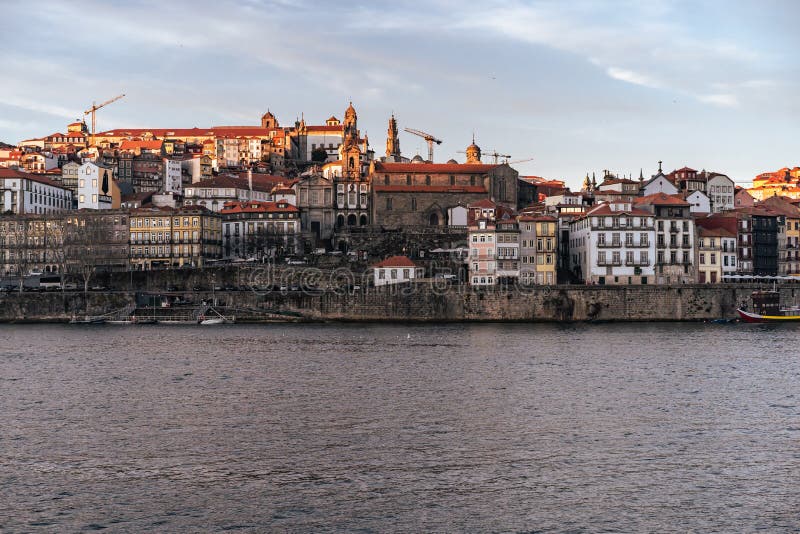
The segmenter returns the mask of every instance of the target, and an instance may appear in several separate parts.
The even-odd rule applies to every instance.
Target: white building
[[[14,169],[0,168],[0,214],[8,212],[15,214],[43,214],[60,213],[72,209],[72,193],[69,189],[62,186],[41,175],[30,174]]]
[[[656,248],[655,255],[656,283],[660,284],[679,283],[690,283],[695,281],[695,220],[690,213],[690,205],[678,195],[668,195],[664,193],[658,193],[636,199],[634,206],[639,209],[645,210],[655,217],[655,234]]]
[[[678,187],[664,174],[659,164],[659,169],[657,174],[643,184],[641,195],[646,196],[658,193],[664,193],[668,195],[673,195],[679,192]]]
[[[690,194],[686,194],[685,197],[686,201],[690,204],[690,213],[695,214],[700,213],[707,214],[711,212],[710,200],[706,194],[699,190],[693,190]]]
[[[718,213],[727,210],[734,209],[734,205],[735,185],[733,180],[724,174],[710,173],[707,183],[707,193],[709,197],[711,205],[711,212]]]
[[[181,160],[177,160],[166,158],[164,158],[164,193],[174,193],[180,195],[183,193],[182,180],[182,164]]]
[[[392,256],[373,266],[374,286],[381,286],[409,282],[416,278],[420,278],[424,276],[424,269],[420,268],[406,256]]]
[[[583,279],[586,283],[607,284],[646,284],[655,282],[654,257],[655,252],[654,233],[654,216],[646,211],[633,208],[630,202],[602,203],[570,223],[570,241],[569,246],[570,268],[575,276]]]
[[[90,209],[95,210],[112,209],[112,202],[113,172],[111,167],[105,165],[92,162],[86,162],[79,167],[78,174],[78,201],[77,205],[78,209]]]

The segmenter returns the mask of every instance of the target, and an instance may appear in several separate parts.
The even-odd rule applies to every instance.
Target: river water
[[[0,531],[222,531],[504,532],[791,531],[800,528],[800,380],[798,330],[786,326],[674,324],[543,325],[503,324],[400,325],[324,325],[195,327],[138,326],[0,325]]]

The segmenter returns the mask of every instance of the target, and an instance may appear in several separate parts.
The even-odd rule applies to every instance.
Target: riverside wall
[[[218,305],[249,311],[249,316],[257,318],[259,310],[265,314],[287,313],[287,317],[299,317],[313,321],[511,321],[544,322],[599,321],[697,321],[735,317],[735,307],[749,301],[750,292],[765,286],[746,284],[652,286],[545,286],[527,290],[516,288],[509,289],[475,290],[462,286],[446,287],[425,282],[409,285],[351,290],[299,291],[264,291],[255,289],[236,291],[178,291],[169,294],[197,302],[216,298]],[[0,294],[0,322],[64,321],[75,315],[100,315],[135,303],[135,293],[127,291],[93,292],[4,293]],[[784,304],[796,304],[800,298],[800,285],[779,286]]]

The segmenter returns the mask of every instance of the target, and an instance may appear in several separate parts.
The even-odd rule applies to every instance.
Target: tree
[[[88,292],[90,282],[100,268],[111,266],[116,261],[114,227],[111,223],[111,218],[100,214],[85,213],[72,218],[68,218],[63,228],[63,236],[65,255],[65,261],[69,272],[78,276],[83,281],[85,297]]]
[[[5,269],[8,274],[13,273],[17,276],[19,293],[24,290],[24,279],[29,270],[32,258],[30,234],[30,229],[26,220],[17,217],[8,219],[2,223],[2,229],[4,237],[0,240],[4,249],[1,255],[4,259]]]

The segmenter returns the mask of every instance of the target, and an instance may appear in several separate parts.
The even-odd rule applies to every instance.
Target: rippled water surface
[[[479,324],[471,325],[279,325],[212,327],[93,327],[0,325],[0,531],[207,531],[233,529],[248,531],[625,531],[793,531],[800,528],[800,330],[788,327],[680,324],[570,326]]]

